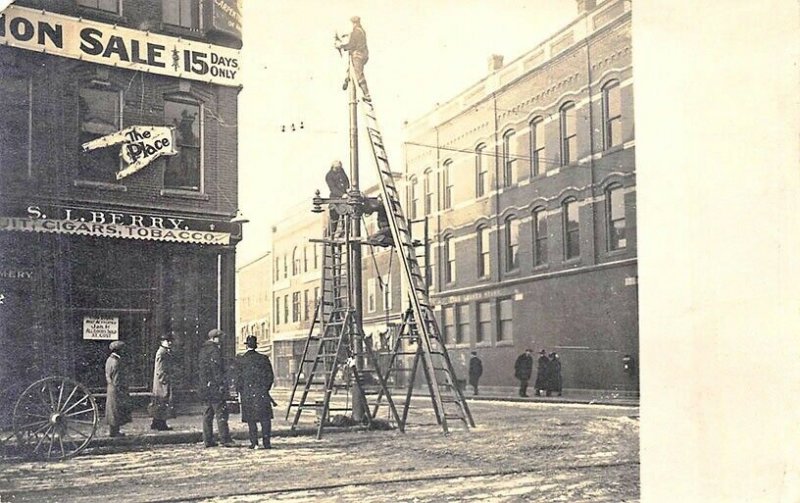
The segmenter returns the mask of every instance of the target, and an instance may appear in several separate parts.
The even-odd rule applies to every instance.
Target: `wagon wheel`
[[[49,460],[66,459],[76,455],[88,445],[95,431],[99,416],[97,404],[88,389],[76,381],[63,377],[48,377],[35,382],[26,389],[17,401],[13,414],[13,425],[17,440],[32,456]]]

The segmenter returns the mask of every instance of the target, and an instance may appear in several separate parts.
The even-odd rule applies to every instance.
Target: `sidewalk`
[[[108,436],[108,428],[101,415],[94,435],[87,449],[133,446],[175,444],[202,443],[202,415],[205,408],[200,404],[190,404],[182,406],[178,404],[178,417],[168,421],[171,431],[155,431],[150,429],[151,419],[144,408],[137,408],[133,413],[133,421],[120,428],[126,436],[112,438]],[[465,397],[469,402],[480,401],[492,401],[564,404],[590,404],[638,407],[639,403],[638,394],[627,392],[564,389],[563,396],[541,397],[532,396],[533,390],[529,390],[530,397],[518,397],[516,388],[508,387],[486,387],[480,388],[480,395],[474,397],[470,386],[465,392]],[[290,430],[291,421],[284,420],[286,409],[291,389],[274,389],[272,395],[279,404],[275,409],[271,436],[278,438],[292,436],[312,436],[316,434],[316,427],[310,426],[308,422],[294,431]],[[229,427],[233,439],[238,442],[248,443],[247,425],[241,422],[239,413],[229,413]],[[426,396],[421,390],[415,390],[414,398],[423,400]],[[348,431],[354,428],[329,428],[325,432]],[[216,421],[213,428],[217,434]],[[401,390],[397,390],[398,397]]]

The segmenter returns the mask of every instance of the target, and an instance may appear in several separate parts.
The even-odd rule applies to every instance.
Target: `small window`
[[[313,245],[313,265],[315,270],[319,268],[319,260],[318,249],[317,244]]]
[[[303,319],[307,321],[309,318],[310,309],[309,298],[309,290],[304,290],[303,301]]]
[[[458,305],[457,322],[458,323],[455,338],[456,344],[459,344],[470,341],[471,337],[470,330],[469,305],[467,304]]]
[[[443,209],[448,209],[452,208],[453,198],[452,160],[446,160],[443,165],[443,173],[442,171],[444,193],[443,194]]]
[[[292,261],[293,262],[292,269],[292,276],[298,275],[301,271],[301,258],[298,246],[293,248]]]
[[[561,165],[565,166],[577,161],[577,124],[575,104],[570,102],[561,107],[560,114],[561,142]]]
[[[476,334],[476,342],[478,343],[490,340],[491,334],[491,324],[492,320],[491,311],[491,302],[480,302],[477,304],[478,312],[478,322]]]
[[[544,120],[540,117],[533,120],[530,125],[531,137],[530,147],[531,149],[531,176],[537,176],[546,172],[547,168],[547,162],[545,156],[545,135]]]
[[[280,325],[281,319],[280,298],[281,297],[276,297],[275,300],[275,305],[274,322],[276,326]]]
[[[289,296],[285,294],[284,299],[283,305],[284,311],[284,323],[289,323]]]
[[[576,258],[580,256],[580,236],[579,213],[578,203],[575,199],[571,199],[564,202],[562,207],[564,234],[564,247],[565,257],[567,260]]]
[[[274,269],[273,273],[274,281],[278,281],[280,278],[280,259],[276,257],[275,262]]]
[[[119,0],[78,0],[78,5],[104,11],[113,13],[118,14],[120,13],[120,4]]]
[[[320,288],[315,286],[314,291],[314,304],[315,310],[319,304],[320,300]]]
[[[304,245],[303,250],[303,273],[308,272],[308,262],[309,264],[307,245]]]
[[[424,172],[424,209],[425,215],[430,215],[432,211],[433,207],[433,192],[434,188],[433,175],[432,170],[429,169]]]
[[[626,235],[626,225],[625,210],[624,193],[621,186],[612,186],[606,192],[606,207],[609,250],[612,251],[623,249],[627,246]]]
[[[622,117],[620,85],[618,80],[610,82],[604,86],[603,91],[604,140],[605,148],[608,149],[621,144],[622,140],[621,115]]]
[[[419,195],[418,180],[416,177],[412,177],[409,182],[410,211],[410,219],[416,219],[418,214]]]
[[[485,277],[489,276],[491,272],[490,259],[490,231],[488,226],[483,226],[478,229],[477,236],[477,240],[478,244],[477,248],[478,254],[478,277]]]
[[[514,171],[516,158],[515,157],[515,133],[512,129],[503,134],[503,148],[502,152],[503,168],[503,179],[504,187],[509,187],[514,183],[515,175]]]
[[[284,279],[288,278],[288,258],[287,254],[283,254],[283,275]]]
[[[534,259],[534,266],[539,266],[547,264],[548,259],[547,250],[548,237],[547,216],[544,208],[538,208],[533,211],[532,218],[533,239]]]
[[[445,272],[445,282],[450,283],[454,282],[456,278],[456,263],[455,240],[450,236],[446,236],[444,239],[444,261],[446,269]]]
[[[176,26],[188,29],[196,30],[200,28],[199,17],[199,0],[162,0],[163,20],[165,24]]]
[[[497,337],[497,341],[509,341],[513,340],[513,321],[512,317],[513,305],[513,300],[510,298],[505,298],[499,300],[499,324]]]
[[[166,124],[174,127],[178,154],[167,157],[167,164],[164,176],[164,187],[174,189],[201,191],[202,175],[202,109],[199,104],[180,101],[165,100],[164,109]]]
[[[301,321],[301,299],[300,292],[292,292],[292,321],[296,323],[297,322]]]
[[[120,91],[89,87],[79,89],[79,100],[80,128],[79,143],[82,144],[95,139],[121,130],[122,119],[121,114],[121,95]],[[111,147],[93,149],[92,151],[80,153],[80,179],[112,183],[116,182],[116,173],[120,167],[119,150]]]
[[[476,148],[475,155],[476,190],[476,197],[481,197],[488,193],[489,187],[488,188],[489,176],[488,166],[485,157],[486,144],[481,144]]]
[[[519,220],[513,217],[508,217],[505,222],[506,259],[506,271],[516,270],[519,266]]]

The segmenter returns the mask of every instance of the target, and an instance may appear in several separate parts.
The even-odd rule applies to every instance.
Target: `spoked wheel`
[[[48,377],[35,382],[24,391],[15,405],[13,415],[13,427],[19,444],[33,457],[49,460],[66,459],[76,455],[88,445],[96,430],[99,414],[97,405],[89,390],[76,381],[63,377]]]

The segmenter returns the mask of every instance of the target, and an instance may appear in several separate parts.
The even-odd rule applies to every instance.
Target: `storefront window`
[[[84,87],[79,90],[79,110],[80,122],[79,145],[109,134],[117,132],[121,129],[121,95],[119,91],[90,87]],[[93,149],[80,154],[80,160],[79,179],[111,183],[115,182],[115,175],[120,167],[119,150],[111,147]]]

